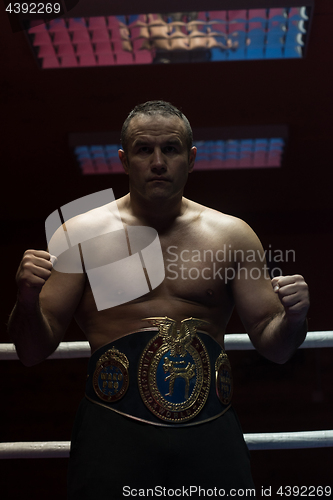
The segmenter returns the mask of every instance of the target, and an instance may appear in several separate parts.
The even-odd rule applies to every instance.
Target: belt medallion
[[[129,365],[128,357],[113,347],[99,357],[93,377],[93,387],[98,397],[105,402],[114,402],[122,398],[128,389],[129,381],[129,375],[128,371]]]
[[[233,381],[231,367],[227,354],[224,352],[222,352],[217,359],[215,365],[216,389],[217,395],[222,403],[227,405],[231,402],[233,391]]]
[[[199,413],[205,404],[210,390],[211,371],[208,352],[204,344],[196,332],[199,326],[206,324],[205,321],[193,318],[184,319],[178,332],[176,326],[176,321],[166,317],[156,317],[154,318],[145,318],[154,326],[158,326],[159,331],[157,335],[148,342],[142,354],[139,364],[138,377],[139,389],[143,402],[152,413],[162,420],[170,422],[184,422],[193,418]]]

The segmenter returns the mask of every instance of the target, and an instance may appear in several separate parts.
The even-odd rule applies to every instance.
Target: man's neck
[[[188,202],[185,198],[181,196],[178,198],[169,199],[157,198],[153,200],[138,199],[130,193],[124,197],[124,208],[129,214],[138,219],[146,225],[154,228],[159,231],[165,230],[173,224],[177,218],[184,214],[188,206]]]

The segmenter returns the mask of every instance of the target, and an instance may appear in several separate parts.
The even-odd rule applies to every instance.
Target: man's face
[[[126,172],[129,176],[131,194],[138,195],[146,200],[163,199],[169,199],[181,196],[188,177],[188,173],[192,171],[196,154],[195,146],[188,152],[186,137],[185,126],[182,120],[175,116],[153,115],[155,116],[137,115],[130,122],[128,129],[128,150],[126,155],[121,149],[118,154]]]

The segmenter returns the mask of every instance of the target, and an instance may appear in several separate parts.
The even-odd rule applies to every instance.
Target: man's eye
[[[164,148],[164,152],[166,153],[170,153],[177,152],[176,147],[172,146],[168,146]]]

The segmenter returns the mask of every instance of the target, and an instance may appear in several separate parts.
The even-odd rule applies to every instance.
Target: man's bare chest
[[[165,270],[164,286],[171,294],[187,300],[192,300],[207,305],[221,305],[230,299],[230,285],[233,275],[234,264],[228,251],[230,244],[226,238],[224,243],[222,237],[217,238],[207,233],[194,232],[194,234],[180,231],[176,234],[160,238],[163,255]]]

